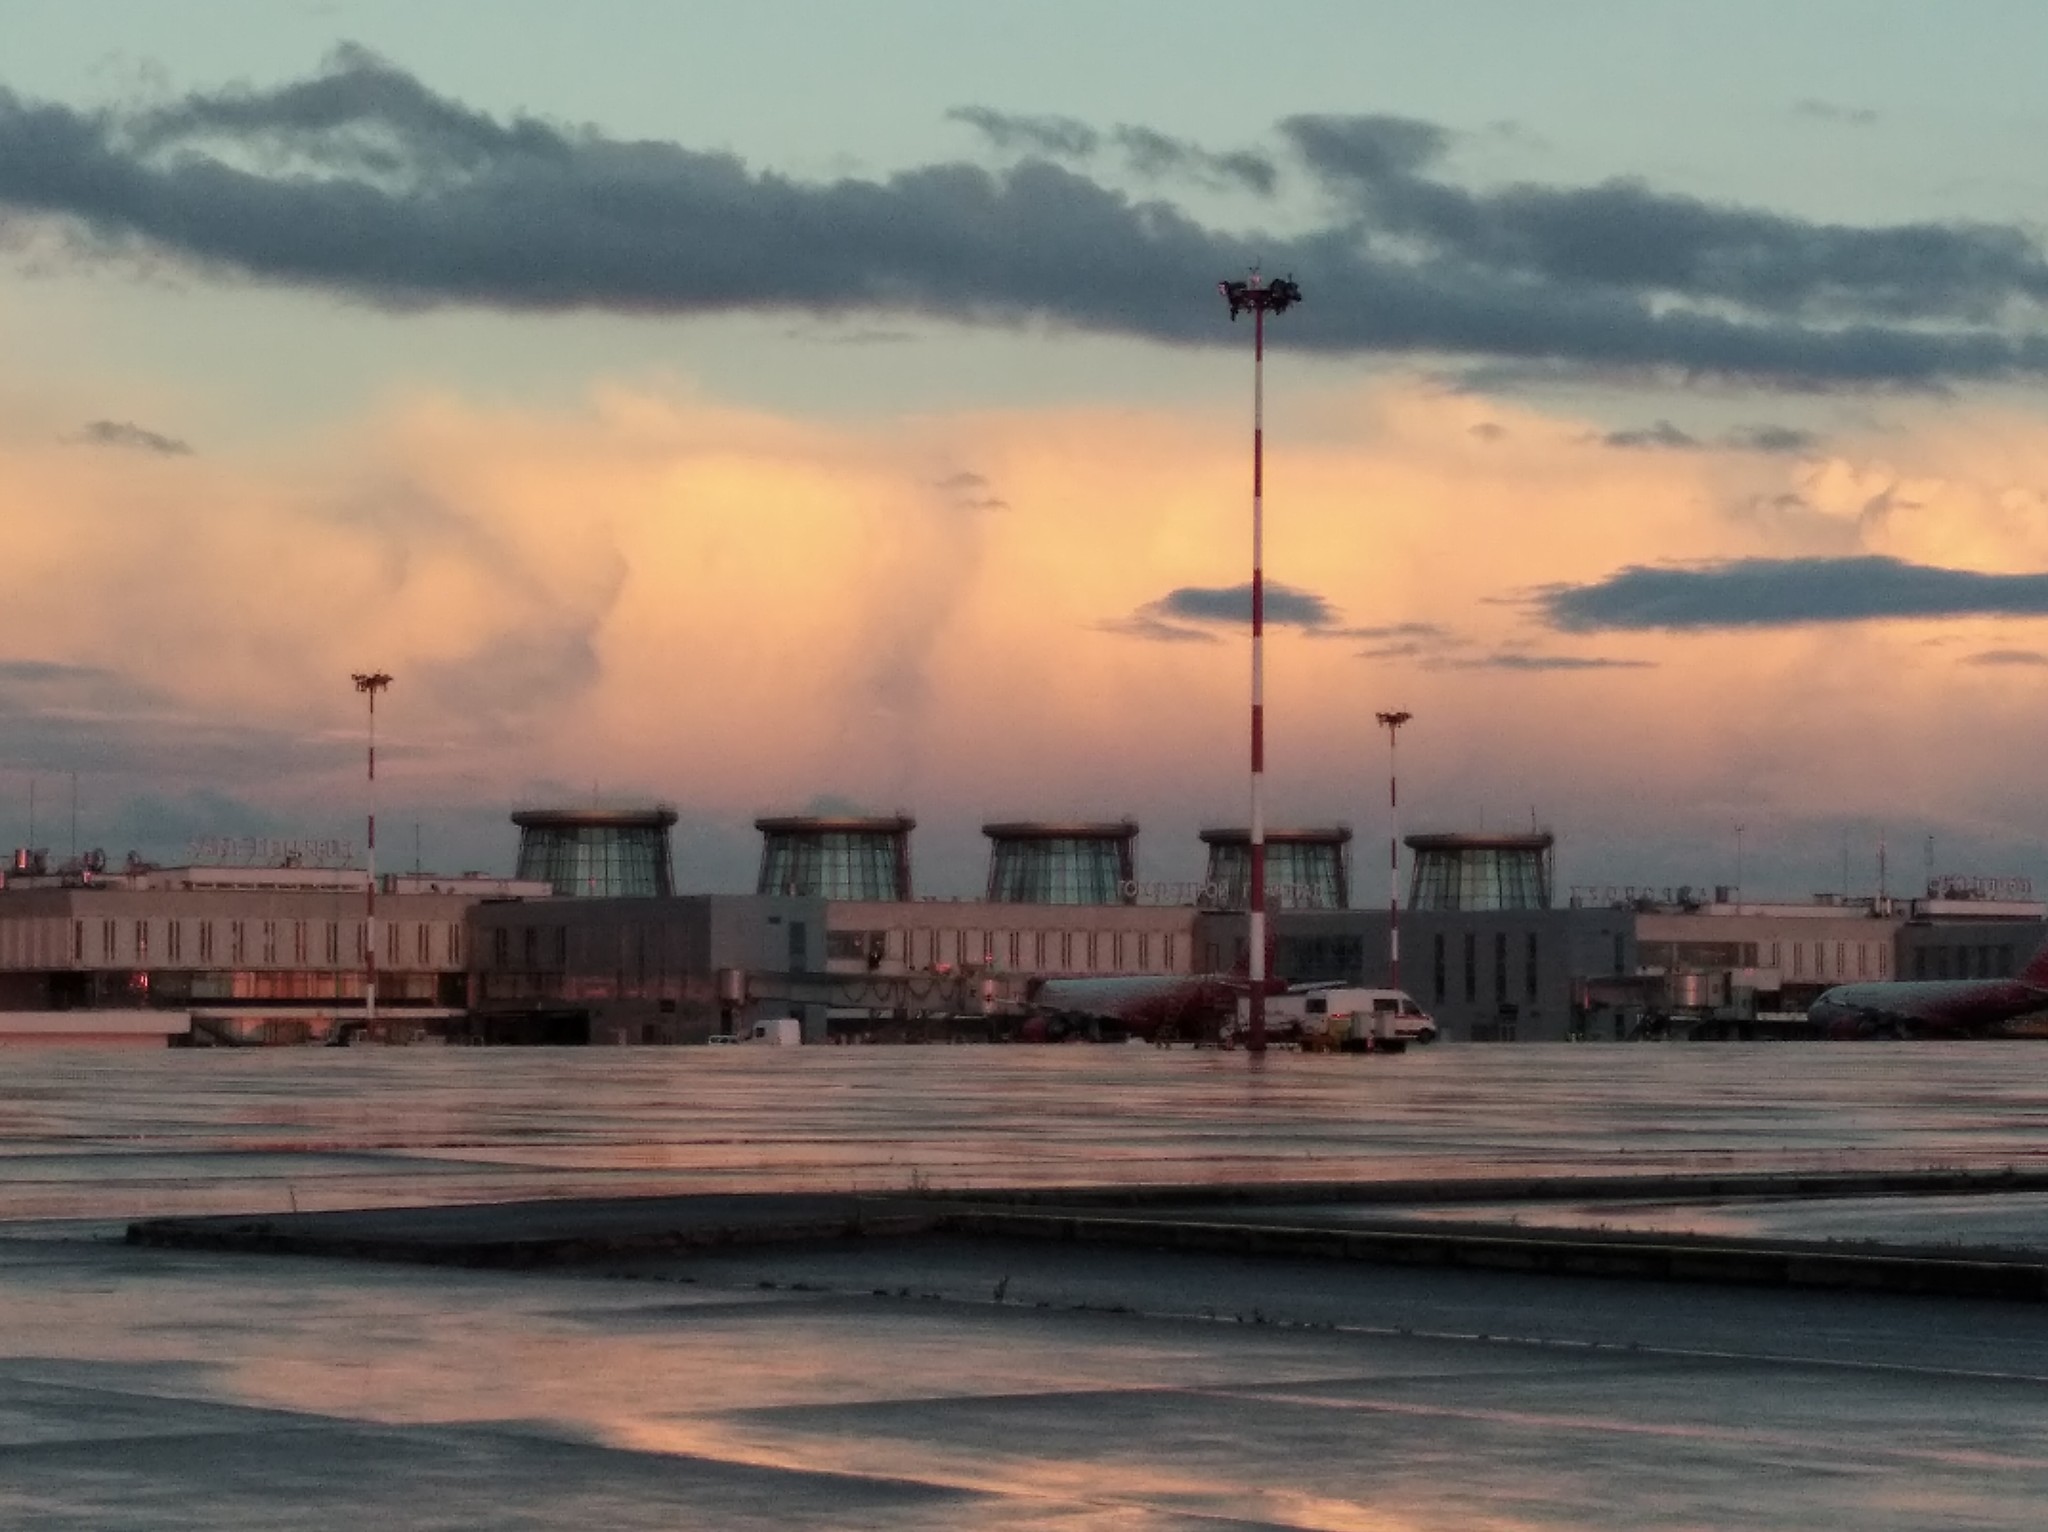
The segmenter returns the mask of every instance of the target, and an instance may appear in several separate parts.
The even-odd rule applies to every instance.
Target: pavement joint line
[[[1529,1228],[1516,1223],[1386,1221],[1319,1223],[1303,1204],[1386,1206],[1413,1203],[1427,1183],[1397,1183],[1391,1200],[1329,1182],[1188,1187],[1043,1189],[1029,1191],[874,1197],[833,1193],[775,1193],[626,1197],[316,1213],[144,1220],[127,1227],[129,1244],[505,1268],[574,1265],[630,1257],[862,1237],[892,1238],[945,1234],[1195,1253],[1788,1288],[1843,1289],[2033,1301],[2048,1299],[2048,1254],[1975,1247],[1833,1243],[1634,1231]],[[1946,1171],[1683,1177],[1514,1178],[1461,1183],[1478,1200],[1501,1200],[1504,1187],[1531,1201],[1538,1186],[1553,1200],[1587,1200],[1589,1182],[1604,1197],[1755,1195],[1765,1189],[1805,1196],[2012,1191],[2048,1185],[2048,1173]],[[1301,1216],[1284,1223],[1221,1215],[1222,1207],[1245,1195],[1264,1205],[1295,1204]]]

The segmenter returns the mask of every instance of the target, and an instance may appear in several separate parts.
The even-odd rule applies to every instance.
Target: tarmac
[[[130,1243],[45,1225],[0,1242],[0,1525],[35,1529],[566,1528],[1212,1529],[1220,1526],[1418,1532],[1596,1529],[2034,1527],[2048,1498],[2048,1306],[2035,1302],[1391,1265],[1317,1255],[962,1233],[945,1227],[949,1199],[899,1199],[926,1227],[821,1231],[867,1198],[683,1198],[168,1222],[178,1231],[223,1234],[269,1221],[353,1259]],[[1300,1207],[1258,1200],[1201,1205],[1202,1216],[1248,1233]],[[514,1251],[520,1270],[448,1264]],[[565,1242],[530,1260],[537,1233]]]
[[[1466,1049],[1357,1069],[1337,1060],[1234,1061],[1134,1050],[778,1050],[772,1058],[558,1055],[29,1057],[8,1087],[0,1194],[0,1525],[11,1529],[716,1528],[1329,1529],[1364,1532],[2037,1527],[2048,1496],[2048,1309],[2036,1285],[2048,1243],[2047,1091],[2010,1048]]]
[[[2048,1190],[2048,1172],[2001,1171],[1528,1178],[1356,1183],[1325,1182],[1003,1189],[882,1197],[809,1192],[551,1200],[471,1205],[145,1220],[129,1225],[126,1240],[140,1246],[323,1256],[483,1267],[564,1266],[654,1254],[837,1240],[914,1240],[949,1234],[995,1240],[1435,1268],[1486,1269],[1590,1277],[2048,1301],[2048,1251],[1556,1227],[1424,1217],[1459,1206],[1715,1205],[1736,1197],[1779,1205],[1938,1194],[1993,1199]]]

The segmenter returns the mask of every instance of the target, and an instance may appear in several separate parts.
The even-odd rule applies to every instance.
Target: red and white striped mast
[[[1301,300],[1300,288],[1290,277],[1267,282],[1254,270],[1247,281],[1223,281],[1219,285],[1233,319],[1248,309],[1254,316],[1254,404],[1251,609],[1251,721],[1249,929],[1249,986],[1247,1048],[1253,1054],[1266,1051],[1266,866],[1263,803],[1264,749],[1263,712],[1263,335],[1266,313],[1279,314]]]
[[[1387,729],[1389,741],[1389,802],[1390,806],[1389,863],[1390,878],[1389,933],[1390,988],[1396,991],[1401,989],[1398,923],[1399,897],[1399,837],[1397,743],[1398,730],[1413,718],[1407,710],[1376,713],[1377,723]]]
[[[368,702],[368,739],[367,888],[365,966],[365,1026],[374,1026],[376,1019],[378,933],[376,911],[377,884],[376,861],[376,749],[375,708],[377,695],[392,683],[393,677],[385,673],[354,673],[352,678],[357,691],[366,695]]]

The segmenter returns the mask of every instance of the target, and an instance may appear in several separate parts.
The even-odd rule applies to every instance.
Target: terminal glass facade
[[[830,829],[766,833],[757,893],[855,901],[900,902],[912,899],[908,866],[901,835],[893,831]]]
[[[1331,910],[1348,908],[1348,847],[1337,839],[1271,838],[1266,845],[1266,883],[1268,908],[1282,909]],[[1208,882],[1216,888],[1213,898],[1220,909],[1246,909],[1250,901],[1250,844],[1248,836],[1242,839],[1214,837],[1209,840]]]
[[[548,883],[558,897],[655,897],[673,893],[666,825],[641,823],[524,823],[516,877]]]
[[[1108,836],[1037,836],[993,841],[988,896],[990,902],[1050,905],[1110,905],[1134,900],[1136,891],[1126,892],[1123,886],[1131,880],[1133,860],[1129,840]]]
[[[1549,908],[1548,845],[1433,845],[1410,841],[1415,853],[1409,907],[1418,911],[1523,911]]]

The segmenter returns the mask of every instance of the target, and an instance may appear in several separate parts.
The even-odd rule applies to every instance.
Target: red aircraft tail
[[[2040,988],[2048,989],[2048,943],[2032,956],[2018,976],[2021,982]]]

